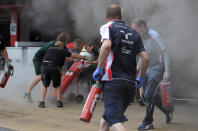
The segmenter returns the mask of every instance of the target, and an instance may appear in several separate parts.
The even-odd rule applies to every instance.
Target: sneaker
[[[43,108],[45,108],[45,102],[44,101],[40,101],[38,107]]]
[[[174,106],[172,105],[170,110],[169,111],[166,115],[166,122],[167,124],[171,122],[173,118],[173,116]]]
[[[58,100],[57,99],[57,104],[56,102],[57,107],[63,107],[63,105],[62,101]]]
[[[145,124],[143,124],[138,127],[138,130],[147,130],[154,129],[154,127],[152,123],[147,125]]]
[[[141,106],[145,106],[145,103],[143,99],[141,98],[140,98],[137,100],[140,105]]]
[[[24,99],[25,99],[30,103],[34,102],[33,101],[31,97],[31,93],[26,93],[25,91],[24,95]]]

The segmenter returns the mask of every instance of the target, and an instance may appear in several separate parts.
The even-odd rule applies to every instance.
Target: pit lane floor
[[[23,103],[11,102],[3,100],[0,100],[0,131],[10,131],[14,130],[23,131],[97,131],[99,126],[100,117],[103,111],[103,102],[99,102],[96,108],[92,119],[90,123],[85,123],[80,121],[79,118],[81,111],[83,107],[83,104],[73,103],[65,103],[63,108],[57,108],[55,103],[47,102],[46,104],[46,108],[42,109],[38,107],[38,102],[30,103]],[[176,103],[175,108],[174,116],[173,120],[171,124],[165,124],[165,115],[163,114],[156,108],[154,115],[154,121],[155,131],[198,131],[198,105],[180,104]],[[128,117],[129,121],[125,123],[125,128],[126,126],[127,131],[135,131],[139,125],[140,125],[145,113],[145,107],[141,107],[137,102],[131,104],[125,114]]]

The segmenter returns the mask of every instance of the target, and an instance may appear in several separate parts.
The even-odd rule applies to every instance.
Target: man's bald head
[[[121,9],[118,5],[114,4],[110,5],[109,5],[106,10],[106,18],[110,20],[113,19],[121,19]]]

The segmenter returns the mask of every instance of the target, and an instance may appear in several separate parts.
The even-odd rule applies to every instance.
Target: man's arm
[[[8,55],[6,48],[2,50],[2,54],[6,62],[8,70],[12,70],[13,68],[13,67],[10,63]]]
[[[167,50],[165,44],[164,40],[161,35],[157,32],[154,38],[162,51],[163,51],[164,60],[165,70],[163,77],[164,80],[168,80],[168,79],[170,75],[169,71],[170,73],[170,61]]]
[[[93,79],[96,80],[101,80],[102,77],[104,72],[102,71],[104,71],[103,68],[107,58],[111,50],[111,46],[112,44],[111,40],[105,39],[104,38],[100,51],[98,61],[98,65],[94,73],[93,74]]]
[[[111,40],[104,39],[100,50],[98,61],[98,66],[96,67],[101,68],[103,68],[107,58],[111,50],[111,46],[112,44]]]
[[[140,57],[138,65],[138,69],[139,71],[137,75],[136,79],[137,83],[136,81],[136,86],[137,88],[141,88],[141,87],[143,83],[143,78],[149,64],[149,58],[146,51],[142,51],[139,53]],[[141,94],[140,95],[141,97]]]
[[[170,61],[167,51],[165,51],[167,50],[163,51],[164,57],[165,71],[163,77],[164,80],[168,80],[168,79],[170,75],[169,71],[170,73]]]
[[[137,77],[140,71],[141,59],[140,57],[138,60],[137,66],[137,70],[136,75]]]
[[[149,58],[146,51],[142,51],[139,53],[140,57],[139,63],[140,61],[139,66],[139,74],[137,74],[141,77],[143,77],[146,71],[149,64]]]
[[[94,61],[91,61],[91,63],[96,65],[97,63],[98,65],[98,59]]]
[[[6,49],[3,49],[2,52],[2,54],[4,58],[7,63],[9,62],[8,54]]]
[[[80,59],[78,60],[83,59],[84,60],[88,58],[86,57],[75,53],[71,53],[71,56],[70,57],[74,59]]]

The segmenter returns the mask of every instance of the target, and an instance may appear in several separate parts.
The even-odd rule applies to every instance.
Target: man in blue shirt
[[[114,130],[125,131],[123,124],[127,119],[124,114],[130,102],[131,96],[132,98],[135,87],[136,80],[140,82],[136,85],[139,87],[141,86],[143,77],[148,65],[149,59],[143,45],[140,35],[133,29],[127,26],[121,19],[121,8],[117,5],[114,4],[107,7],[106,12],[106,19],[107,23],[103,25],[100,29],[101,39],[102,44],[99,55],[97,68],[93,74],[94,80],[102,80],[104,87],[104,102],[105,110],[101,120],[100,127],[100,131]],[[138,77],[136,78],[136,55],[139,54],[142,60],[141,68]]]
[[[138,127],[138,130],[145,130],[152,129],[154,128],[152,123],[153,121],[153,115],[155,104],[166,116],[166,123],[170,123],[172,119],[173,114],[173,110],[174,108],[172,107],[168,110],[166,110],[162,107],[161,96],[156,93],[158,89],[157,87],[162,79],[167,80],[168,80],[169,76],[169,70],[170,72],[169,65],[169,58],[164,41],[160,34],[156,31],[151,29],[148,29],[144,20],[140,19],[135,19],[132,23],[132,28],[136,29],[136,30],[141,34],[144,45],[145,48],[148,53],[150,61],[149,66],[146,72],[144,79],[143,85],[145,89],[144,96],[146,100],[146,115],[143,121],[141,126]]]

